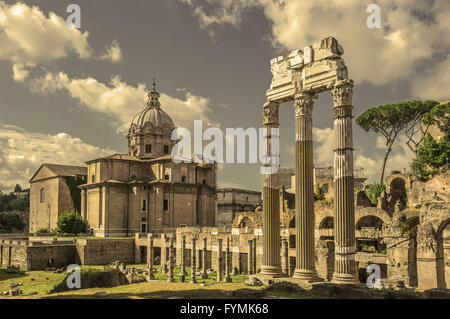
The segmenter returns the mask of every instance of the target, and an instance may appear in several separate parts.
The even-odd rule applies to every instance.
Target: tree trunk
[[[386,164],[388,156],[392,149],[393,142],[390,142],[387,147],[383,160],[383,162],[381,170],[380,184],[383,184],[385,169]]]

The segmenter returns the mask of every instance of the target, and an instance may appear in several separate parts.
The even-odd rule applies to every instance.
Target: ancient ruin
[[[354,220],[353,187],[352,99],[353,80],[348,79],[348,72],[342,57],[343,49],[332,36],[306,47],[271,60],[271,69],[273,76],[271,87],[267,92],[267,101],[263,109],[263,124],[265,129],[278,128],[278,111],[280,104],[294,100],[295,116],[295,165],[296,187],[295,201],[296,205],[296,235],[297,263],[293,277],[299,280],[313,282],[318,280],[315,267],[314,240],[314,203],[312,129],[312,112],[314,101],[319,93],[330,90],[333,96],[334,125],[337,143],[334,158],[335,207],[334,211],[335,229],[335,254],[336,264],[333,281],[340,283],[356,283]],[[278,177],[276,173],[264,175],[263,198],[263,223],[264,257],[261,275],[274,277],[282,276],[280,253],[280,217],[278,195]],[[267,141],[268,155],[271,155],[271,137]]]

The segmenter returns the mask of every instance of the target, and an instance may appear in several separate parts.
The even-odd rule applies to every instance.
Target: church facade
[[[171,141],[171,134],[175,126],[170,116],[161,109],[160,96],[153,83],[153,89],[148,95],[147,107],[133,118],[127,137],[129,150],[128,154],[117,154],[87,161],[87,183],[79,186],[81,193],[81,214],[93,235],[101,237],[130,236],[139,233],[171,231],[178,227],[189,226],[215,226],[216,164],[206,163],[174,163],[171,158],[171,151],[176,141]]]

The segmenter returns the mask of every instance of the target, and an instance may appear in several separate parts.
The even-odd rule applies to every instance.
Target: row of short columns
[[[342,80],[335,83],[331,91],[334,104],[334,131],[336,138],[334,154],[334,230],[335,252],[335,270],[332,281],[339,283],[356,283],[356,265],[355,261],[356,245],[354,224],[353,169],[352,110],[352,96],[353,80]],[[301,281],[311,282],[319,281],[315,267],[314,207],[313,166],[312,113],[314,101],[317,97],[313,92],[304,92],[294,97],[295,117],[295,166],[296,248],[296,265],[293,277]],[[278,111],[280,102],[268,101],[263,107],[263,127],[266,135],[265,144],[265,154],[269,160],[262,165],[265,169],[263,173],[263,264],[261,268],[261,276],[279,277],[288,274],[288,269],[281,269],[279,187],[277,170],[273,170],[274,165],[279,163],[274,147],[273,130],[279,128]],[[288,259],[287,253],[283,253],[284,258]],[[285,250],[287,244],[283,243],[283,250]]]
[[[222,239],[218,239],[218,260],[217,281],[220,282],[222,281],[227,282],[232,282],[230,265],[231,261],[230,257],[231,253],[230,248],[230,238],[226,237],[225,260],[225,278],[222,277],[224,271],[222,268]],[[170,236],[169,243],[169,253],[168,278],[167,282],[174,282],[174,272],[173,272],[175,263],[174,252],[174,240],[173,236]],[[154,258],[154,241],[151,235],[149,239],[147,255],[147,263],[149,278],[149,280],[154,280],[153,266]],[[181,270],[179,276],[179,282],[185,282],[186,272],[185,254],[186,246],[186,236],[182,234],[181,241]],[[192,249],[191,260],[191,274],[190,283],[196,283],[196,253],[197,249],[196,244],[197,238],[191,238]],[[207,273],[207,239],[203,238],[203,252],[202,271],[201,278],[204,279],[208,278]],[[253,249],[251,249],[252,253]]]

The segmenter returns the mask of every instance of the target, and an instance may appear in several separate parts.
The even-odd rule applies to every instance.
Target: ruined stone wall
[[[76,248],[78,253],[79,261],[83,265],[101,265],[108,264],[114,261],[118,261],[126,263],[135,263],[135,238],[123,239],[115,239],[109,238],[107,239],[78,239],[76,242]]]
[[[27,268],[23,267],[24,269],[29,270],[42,270],[50,266],[57,268],[63,267],[71,264],[75,264],[77,260],[77,253],[75,245],[71,244],[70,245],[32,246],[34,245],[26,247]]]
[[[15,266],[28,271],[33,270],[42,270],[48,267],[60,267],[75,263],[76,261],[76,250],[74,244],[56,244],[48,245],[38,242],[33,242],[13,240],[2,240],[0,243],[0,267]]]

